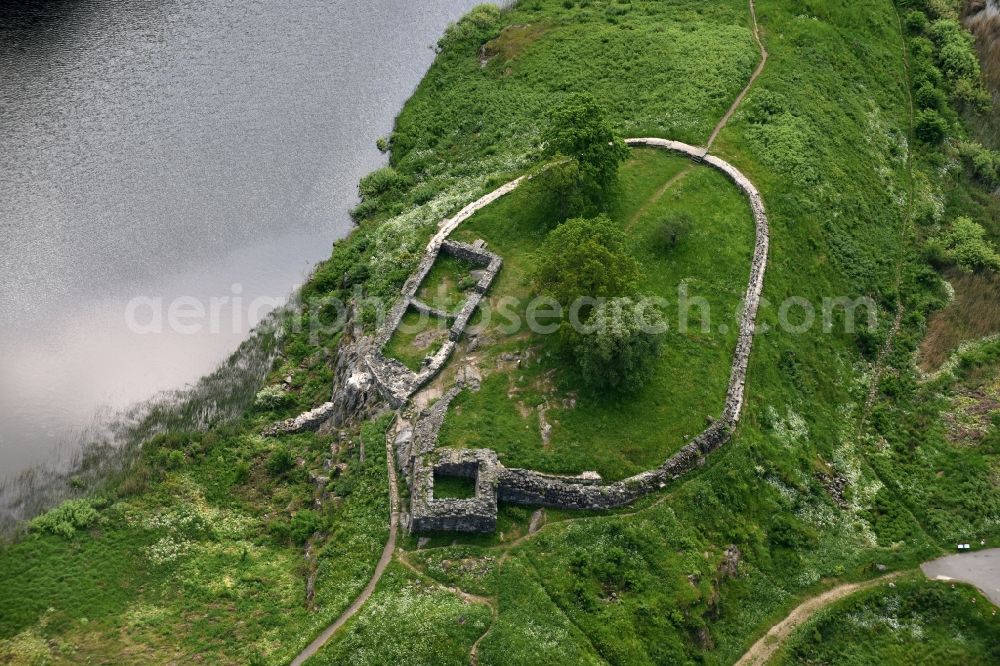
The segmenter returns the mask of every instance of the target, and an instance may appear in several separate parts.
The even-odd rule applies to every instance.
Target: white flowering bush
[[[146,548],[145,553],[147,557],[153,564],[160,565],[172,562],[187,553],[192,547],[192,542],[172,535],[167,535]]]

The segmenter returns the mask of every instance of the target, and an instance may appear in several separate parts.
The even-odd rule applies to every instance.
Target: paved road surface
[[[996,605],[1000,606],[1000,547],[984,550],[947,556],[921,564],[921,568],[928,578],[953,579],[976,586]]]

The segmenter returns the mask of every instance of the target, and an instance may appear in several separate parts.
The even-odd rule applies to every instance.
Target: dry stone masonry
[[[595,471],[573,476],[559,476],[531,470],[508,468],[500,463],[494,451],[487,449],[438,449],[438,434],[452,401],[464,389],[460,381],[418,416],[413,426],[400,429],[395,439],[396,462],[410,486],[410,513],[404,518],[412,532],[443,531],[490,532],[495,529],[498,502],[557,508],[599,510],[620,507],[657,490],[705,462],[705,457],[728,441],[739,420],[744,400],[746,375],[766,266],[769,240],[767,216],[758,190],[742,173],[723,159],[707,154],[706,148],[658,138],[627,138],[628,145],[643,145],[679,152],[721,171],[747,196],[754,220],[756,240],[724,406],[720,417],[658,467],[607,485]],[[448,240],[454,229],[476,211],[517,188],[527,177],[518,178],[465,207],[455,216],[443,221],[427,248],[425,256],[402,290],[402,295],[364,360],[371,381],[394,408],[399,408],[443,367],[501,266],[501,258],[487,251],[482,240],[472,245]],[[486,267],[473,292],[457,313],[443,313],[415,299],[415,295],[441,251]],[[448,340],[417,374],[399,362],[381,353],[410,306],[451,323]],[[474,479],[475,496],[467,499],[434,498],[434,473]],[[311,424],[318,416],[312,412],[275,426],[279,432],[294,432],[300,422]]]
[[[297,416],[274,424],[263,431],[262,436],[276,436],[284,434],[293,434],[306,431],[312,431],[316,430],[329,419],[334,409],[334,402],[327,402],[320,406]]]
[[[405,283],[400,300],[396,303],[376,336],[374,347],[376,351],[365,358],[367,367],[377,388],[394,408],[402,407],[415,392],[432,379],[446,363],[471,318],[502,266],[502,258],[485,249],[485,241],[479,240],[472,244],[440,239],[432,242],[416,270]],[[441,252],[483,267],[481,276],[457,313],[448,313],[429,306],[416,298],[416,294]],[[409,308],[422,312],[450,323],[448,338],[434,354],[426,359],[419,372],[414,372],[398,360],[384,355],[383,351]]]

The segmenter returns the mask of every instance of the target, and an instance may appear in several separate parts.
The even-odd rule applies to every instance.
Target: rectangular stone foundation
[[[494,452],[486,449],[469,450],[440,449],[432,453],[418,456],[413,462],[410,519],[410,532],[453,531],[475,533],[489,533],[495,531],[497,511],[496,477],[498,462]],[[466,499],[435,499],[433,493],[435,470],[440,474],[476,479],[475,497]]]

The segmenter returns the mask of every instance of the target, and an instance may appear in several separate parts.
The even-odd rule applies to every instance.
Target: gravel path
[[[714,129],[706,144],[706,152],[710,150],[718,135],[727,124],[756,80],[763,71],[767,63],[768,53],[762,41],[756,14],[754,0],[749,0],[749,4],[754,37],[760,52],[761,58],[747,85],[742,90]]]
[[[349,619],[355,615],[370,597],[391,560],[395,549],[399,519],[399,503],[398,485],[392,439],[393,430],[391,428],[386,438],[386,455],[390,488],[390,513],[389,536],[371,579],[362,592],[340,616],[330,625],[291,662],[291,666],[300,666],[317,653],[326,643]]]

